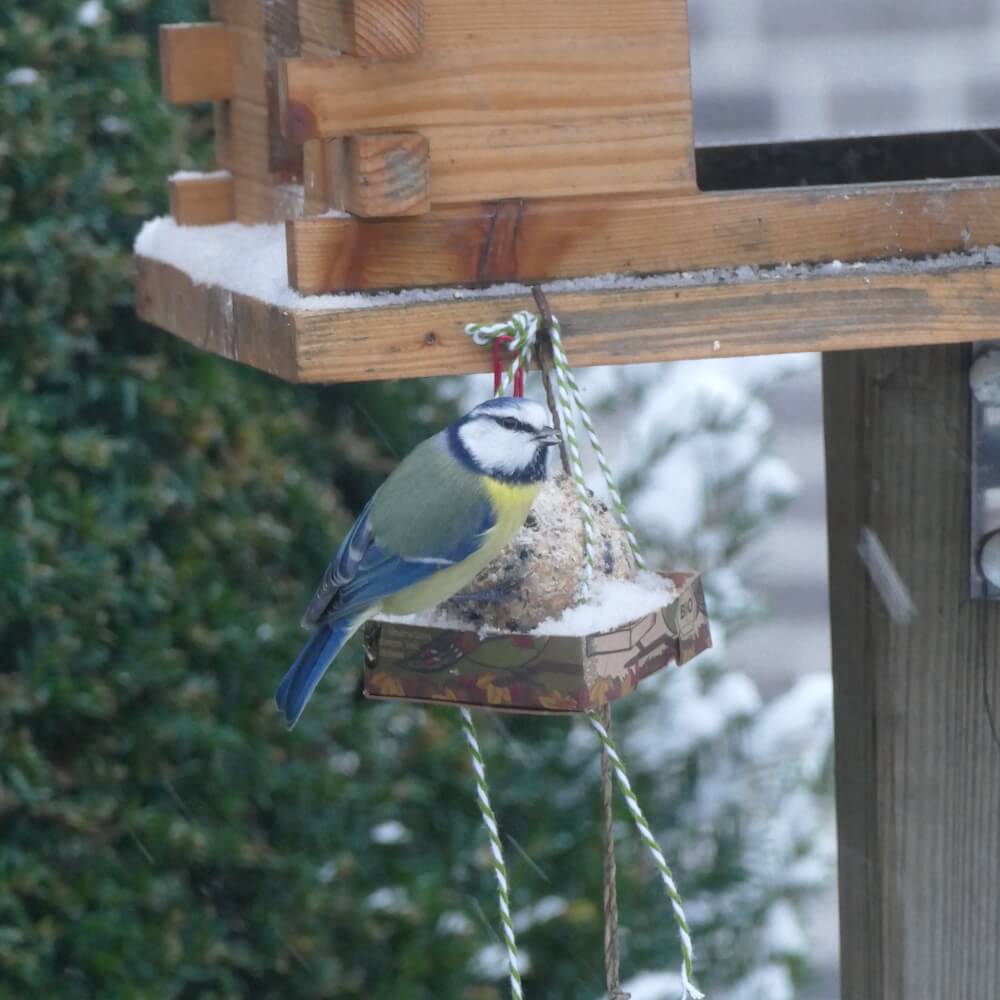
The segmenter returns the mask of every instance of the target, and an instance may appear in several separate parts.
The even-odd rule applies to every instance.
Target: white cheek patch
[[[485,471],[513,475],[530,465],[534,457],[537,445],[525,433],[504,428],[492,420],[472,420],[460,428],[460,435],[463,443],[477,465]]]

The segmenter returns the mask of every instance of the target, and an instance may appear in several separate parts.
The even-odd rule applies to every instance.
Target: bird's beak
[[[547,446],[555,445],[561,443],[561,435],[553,428],[547,428],[533,436],[535,442]]]

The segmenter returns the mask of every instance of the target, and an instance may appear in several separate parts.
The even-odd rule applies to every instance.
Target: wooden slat
[[[301,144],[291,142],[283,135],[280,120],[280,90],[279,75],[283,60],[300,54],[300,41],[297,0],[269,0],[264,5],[264,52],[265,70],[264,77],[268,111],[269,169],[276,180],[283,183],[302,178],[302,153]]]
[[[226,173],[197,176],[173,176],[168,181],[170,214],[179,225],[211,225],[231,221],[235,218],[235,207],[232,175]]]
[[[968,600],[968,351],[953,346],[921,349],[848,353],[824,358],[824,384],[830,553],[840,890],[842,997],[887,1000],[923,1000],[936,997],[991,998],[1000,996],[1000,851],[1000,747],[994,721],[1000,708],[1000,603]],[[855,551],[863,528],[874,532],[908,590],[916,611],[911,621],[895,620]]]
[[[330,28],[339,31],[333,38],[334,46],[343,52],[359,56],[373,56],[387,59],[404,58],[422,51],[424,25],[424,0],[343,0],[338,6],[338,13],[327,21]]]
[[[228,99],[232,94],[232,76],[229,32],[224,24],[217,23],[162,25],[159,34],[161,81],[164,99],[177,104]]]
[[[293,320],[286,311],[245,295],[241,295],[216,286],[194,285],[185,273],[171,266],[137,257],[135,309],[140,317],[166,329],[196,346],[263,370],[292,381],[297,380],[296,341]]]
[[[486,125],[498,126],[547,125],[602,118],[670,115],[686,102],[686,86],[673,93],[669,87],[671,72],[662,62],[662,48],[655,39],[645,42],[611,37],[593,43],[538,40],[528,49],[511,51],[495,47],[476,49],[467,47],[430,53],[412,59],[389,61],[368,60],[345,56],[323,61],[305,58],[284,60],[282,79],[282,128],[290,139],[299,142],[314,138],[333,138],[364,131],[423,131],[427,126]]]
[[[234,181],[234,195],[236,220],[245,224],[257,224],[263,222],[281,222],[301,216],[305,210],[303,186],[296,184],[277,184],[252,178],[235,176]]]
[[[289,273],[293,286],[306,293],[329,291],[517,280],[533,281],[614,272],[654,273],[722,266],[918,255],[1000,242],[1000,187],[991,181],[891,184],[858,189],[822,188],[704,194],[691,197],[525,201],[438,210],[415,219],[372,222],[333,218],[296,220],[287,226]]]
[[[459,48],[464,44],[480,46],[502,40],[504,44],[526,44],[539,37],[558,36],[600,40],[614,35],[631,38],[661,37],[686,58],[687,46],[687,4],[685,0],[588,0],[495,0],[491,3],[471,3],[467,0],[423,0],[423,44],[425,50]],[[330,48],[350,52],[350,32],[351,0],[298,0],[302,35],[317,46],[317,55],[330,55]],[[370,6],[384,6],[387,0],[365,0]],[[239,0],[228,0],[239,7]]]
[[[995,335],[1000,314],[1000,267],[968,267],[952,271],[925,269],[916,261],[907,274],[859,274],[845,268],[841,275],[688,287],[549,293],[552,307],[561,320],[571,362],[578,366],[952,342],[986,339]],[[136,307],[144,318],[215,352],[302,382],[367,381],[485,371],[490,366],[489,352],[475,346],[464,333],[465,323],[500,321],[519,309],[534,309],[530,293],[467,301],[451,296],[440,302],[388,303],[355,309],[268,310],[260,304],[253,327],[246,320],[207,324],[198,317],[211,307],[194,305],[219,293],[195,284],[171,266],[140,257]],[[177,314],[178,299],[184,299],[187,312]],[[276,323],[273,342],[268,340],[269,323]],[[233,293],[234,304],[246,297]]]
[[[333,176],[331,180],[334,206],[364,218],[382,218],[419,215],[429,211],[429,144],[427,138],[417,133],[359,135],[336,140],[332,158]]]

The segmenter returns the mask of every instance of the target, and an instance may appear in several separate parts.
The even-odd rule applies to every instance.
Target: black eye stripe
[[[494,421],[507,429],[516,430],[531,434],[536,433],[536,428],[522,421],[512,417],[492,417]]]

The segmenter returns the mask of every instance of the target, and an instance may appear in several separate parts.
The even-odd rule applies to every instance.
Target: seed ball
[[[528,632],[544,621],[558,616],[575,603],[582,581],[585,561],[583,522],[575,486],[569,477],[559,476],[544,485],[524,524],[504,550],[464,589],[461,596],[449,600],[444,606],[448,613],[474,625],[486,625],[507,631]],[[630,579],[635,575],[636,567],[625,533],[605,504],[591,495],[590,500],[594,521],[595,547],[594,578]]]

